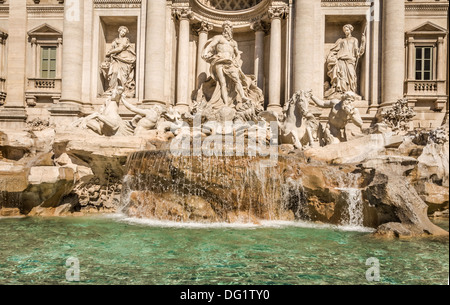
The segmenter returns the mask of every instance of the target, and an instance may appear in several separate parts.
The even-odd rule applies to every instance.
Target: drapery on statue
[[[323,101],[311,94],[311,100],[318,106],[322,108],[331,108],[327,125],[321,133],[320,139],[323,145],[335,144],[347,141],[347,136],[345,130],[346,125],[351,122],[357,126],[362,130],[363,126],[363,121],[357,108],[355,108],[353,104],[357,97],[355,93],[349,91],[343,94],[340,100]]]
[[[106,87],[105,95],[110,95],[113,90],[119,86],[124,87],[124,97],[135,97],[135,82],[134,78],[136,61],[136,54],[131,46],[130,41],[126,36],[129,32],[128,28],[124,26],[121,26],[118,31],[120,36],[114,40],[112,44],[111,49],[107,52],[105,61],[101,65],[101,71]]]
[[[233,30],[231,22],[227,21],[223,25],[223,33],[208,40],[203,51],[202,58],[211,65],[211,78],[204,83],[197,94],[197,101],[200,102],[198,99],[204,98],[217,109],[219,109],[224,106],[233,107],[245,104],[250,102],[261,109],[264,101],[262,90],[258,88],[253,79],[245,74],[242,70],[241,50],[239,51],[237,42],[233,38]]]
[[[124,87],[118,86],[117,88],[113,89],[110,96],[106,99],[105,104],[101,107],[99,111],[92,114],[75,122],[72,126],[91,130],[99,135],[110,136],[126,136],[133,135],[133,128],[125,121],[121,117],[119,113],[119,105],[123,98]]]
[[[361,48],[357,39],[351,35],[354,29],[354,28],[351,24],[347,24],[342,28],[346,36],[345,38],[340,38],[331,49],[326,62],[328,71],[327,75],[331,78],[331,87],[325,93],[325,98],[328,99],[340,98],[342,94],[349,91],[357,93],[357,68],[360,58],[364,55],[366,46],[366,29],[362,35],[361,44]]]

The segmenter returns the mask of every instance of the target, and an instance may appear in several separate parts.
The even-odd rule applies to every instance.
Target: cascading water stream
[[[167,152],[160,151],[156,152],[137,152],[129,156],[127,167],[127,174],[123,181],[122,210],[129,215],[140,217],[161,218],[165,220],[198,221],[254,222],[260,220],[293,220],[297,211],[296,202],[287,205],[282,203],[286,197],[285,192],[289,193],[291,187],[299,186],[286,181],[286,177],[278,166],[266,167],[258,157],[214,156],[174,156]]]
[[[280,157],[275,166],[267,166],[267,158],[243,156],[175,156],[167,151],[143,151],[131,154],[128,159],[126,176],[123,181],[121,204],[123,213],[132,217],[169,221],[211,223],[216,222],[239,223],[259,223],[263,221],[318,221],[332,224],[359,227],[363,226],[363,206],[361,198],[361,192],[358,188],[358,176],[349,171],[318,164],[310,164],[298,158]]]
[[[363,204],[362,197],[362,193],[360,189],[354,188],[339,188],[340,191],[345,194],[345,198],[347,202],[347,207],[346,214],[342,221],[342,225],[353,227],[362,227],[364,223]]]

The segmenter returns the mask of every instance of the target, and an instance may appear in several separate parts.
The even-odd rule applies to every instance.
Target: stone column
[[[178,58],[177,73],[177,92],[176,109],[182,113],[183,113],[189,110],[189,95],[188,91],[189,81],[188,83],[189,75],[189,47],[190,25],[190,20],[192,17],[192,11],[188,8],[184,8],[180,9],[174,9],[173,14],[179,21],[178,53],[177,60]]]
[[[446,79],[447,65],[444,49],[445,47],[444,42],[444,38],[439,36],[437,44],[437,60],[436,64],[437,68],[437,80],[444,80]]]
[[[413,37],[409,37],[408,40],[408,80],[414,80],[415,78],[415,48],[414,39]]]
[[[5,41],[8,35],[5,33],[1,31],[0,32],[0,78],[4,77],[3,76],[4,70],[4,54],[5,49],[4,47]]]
[[[144,104],[167,104],[164,100],[164,88],[165,60],[165,55],[166,51],[165,46],[166,36],[166,0],[152,0],[147,2],[147,10],[146,41],[144,81]]]
[[[4,74],[4,61],[5,47],[4,47],[6,39],[7,39],[8,35],[5,33],[1,31],[0,32],[0,78],[3,78]]]
[[[384,23],[382,43],[383,47],[382,56],[382,98],[383,96],[381,107],[389,106],[393,104],[404,95],[404,85],[405,77],[404,73],[405,67],[405,52],[404,48],[405,34],[405,1],[391,0],[386,0],[383,2],[384,6],[383,23]]]
[[[282,48],[281,27],[281,20],[287,12],[284,7],[273,7],[269,9],[269,16],[271,20],[270,43],[269,77],[270,82],[269,85],[269,102],[268,109],[277,112],[282,112],[281,103],[281,52]]]
[[[199,36],[198,48],[197,63],[197,87],[199,87],[207,78],[209,74],[208,71],[208,64],[202,57],[204,47],[208,39],[208,32],[213,29],[213,25],[203,21],[199,25],[199,26],[196,30]]]
[[[60,102],[53,105],[49,110],[51,117],[50,123],[57,125],[65,125],[69,124],[78,118],[83,111],[82,104],[83,62],[84,20],[84,11],[85,1],[79,0],[72,0],[70,1],[65,1],[64,8],[63,38],[64,42],[62,49],[61,78],[61,95]]]
[[[9,33],[7,54],[6,91],[7,94],[4,108],[0,110],[0,127],[13,128],[21,128],[25,126],[25,122],[27,117],[25,109],[26,73],[26,63],[27,37],[27,0],[17,0],[9,2],[9,24],[8,31]]]
[[[4,72],[5,64],[5,45],[8,34],[0,30],[0,106],[3,106],[5,102],[6,98],[6,93],[5,74],[5,70]]]
[[[31,68],[31,76],[32,78],[36,78],[37,76],[37,40],[36,38],[32,38],[31,41],[31,50],[32,54],[31,55],[32,59]]]
[[[61,101],[62,103],[81,104],[82,86],[83,58],[84,8],[84,1],[78,0],[73,0],[71,1],[65,1],[64,29],[63,34],[64,44],[62,52],[63,53],[62,74],[62,82]]]
[[[257,79],[257,85],[260,89],[264,90],[264,40],[265,34],[267,30],[267,25],[262,21],[260,20],[252,23],[251,27],[255,34],[255,51],[254,56],[255,60],[254,69],[254,74]]]
[[[62,68],[62,48],[63,50],[62,42],[63,42],[62,38],[58,38],[57,43],[58,41],[57,50],[57,57],[56,68],[57,66],[56,74],[56,78],[61,78]]]
[[[313,45],[315,37],[314,35],[315,13],[315,7],[320,5],[321,0],[296,0],[295,3],[294,31],[293,46],[293,91],[304,90],[308,90],[312,88],[313,82],[315,77],[314,72],[314,49]]]

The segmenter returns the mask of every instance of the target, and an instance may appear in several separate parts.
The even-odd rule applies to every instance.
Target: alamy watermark
[[[381,9],[380,0],[372,0],[370,1],[371,5],[370,8],[367,13],[366,20],[372,22],[379,22],[380,20]]]
[[[69,267],[66,272],[65,276],[67,281],[70,282],[79,282],[80,280],[80,263],[78,258],[74,257],[69,257],[66,261],[66,267]]]
[[[379,259],[372,257],[366,260],[366,266],[370,266],[371,267],[367,270],[365,275],[368,282],[380,282],[380,263]]]
[[[279,132],[279,127],[276,121],[268,123],[264,121],[256,122],[237,122],[227,121],[223,123],[219,122],[210,121],[204,124],[198,118],[193,121],[193,127],[190,127],[185,121],[178,124],[173,124],[171,130],[176,136],[172,141],[170,145],[170,151],[173,156],[178,157],[200,156],[211,157],[213,156],[220,157],[224,156],[229,157],[235,156],[240,157],[246,156],[251,157],[270,157],[270,164],[278,160]]]
[[[81,14],[80,5],[80,0],[65,0],[66,4],[65,5],[66,9],[65,10],[65,16],[66,20],[72,22],[76,22],[80,21],[80,12]]]

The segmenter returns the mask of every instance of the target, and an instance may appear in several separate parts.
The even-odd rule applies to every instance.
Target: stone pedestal
[[[145,104],[166,104],[164,97],[164,83],[165,63],[166,17],[166,0],[152,0],[147,2],[147,12],[146,39],[145,64],[144,99],[142,102]]]
[[[381,107],[387,107],[393,104],[404,95],[405,67],[405,2],[388,0],[389,1],[384,1],[383,16],[383,25],[382,76],[382,102]]]

